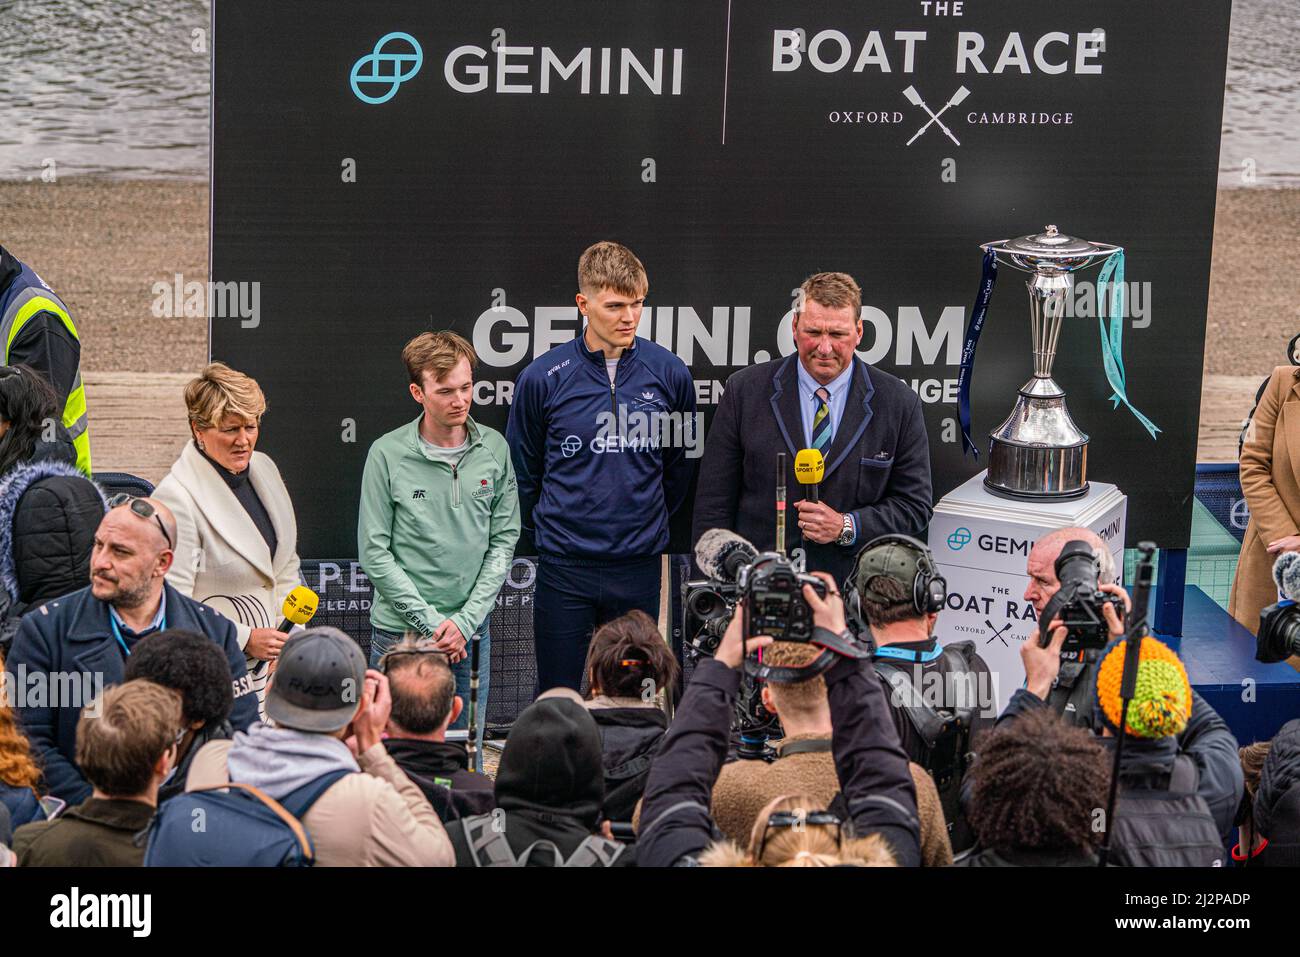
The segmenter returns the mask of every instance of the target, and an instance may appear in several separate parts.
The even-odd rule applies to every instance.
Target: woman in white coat
[[[283,598],[300,583],[294,509],[278,469],[267,455],[254,451],[266,400],[254,379],[219,362],[209,364],[184,390],[192,438],[153,495],[172,509],[179,528],[174,560],[166,579],[177,589],[233,620],[261,710],[269,675],[286,637],[274,627],[282,618]]]

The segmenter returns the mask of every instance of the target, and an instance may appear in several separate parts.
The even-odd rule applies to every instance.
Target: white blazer
[[[272,459],[260,452],[252,453],[250,482],[269,515],[277,537],[277,548],[274,556],[253,521],[224,480],[189,440],[172,468],[153,494],[174,512],[178,528],[174,560],[166,580],[179,591],[207,605],[234,622],[240,647],[244,648],[254,627],[276,628],[282,618],[283,598],[300,583],[296,536],[296,520],[288,492]],[[247,665],[262,708],[269,671],[269,662],[250,658]]]

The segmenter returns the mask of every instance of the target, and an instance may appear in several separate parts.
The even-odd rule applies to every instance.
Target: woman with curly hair
[[[984,737],[978,760],[971,769],[971,798],[968,817],[981,849],[958,866],[1096,866],[1095,850],[1104,835],[1095,815],[1106,806],[1110,774],[1107,753],[1090,731],[1068,725],[1046,708],[1029,710],[1012,721],[1004,722]]]
[[[40,795],[37,789],[42,779],[42,774],[35,762],[28,741],[18,727],[6,696],[9,682],[4,680],[0,682],[0,803],[8,809],[12,827],[43,819],[44,813],[39,802]],[[0,674],[3,674],[3,660],[0,660]]]

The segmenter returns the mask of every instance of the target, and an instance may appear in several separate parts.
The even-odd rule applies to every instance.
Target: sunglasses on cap
[[[436,648],[434,639],[428,638],[421,638],[413,642],[408,640],[397,645],[391,650],[382,655],[379,661],[378,669],[382,674],[387,674],[391,660],[402,656],[415,655],[440,655],[450,664],[449,656],[443,651]]]
[[[108,499],[107,504],[110,510],[122,505],[129,504],[131,512],[147,520],[151,518],[156,522],[168,545],[169,549],[175,549],[172,539],[156,509],[150,502],[127,493],[119,493]]]
[[[755,860],[762,861],[769,832],[775,828],[800,828],[810,826],[832,826],[836,829],[837,843],[843,843],[842,822],[837,815],[829,811],[821,810],[802,813],[787,811],[777,811],[770,814],[766,822]]]

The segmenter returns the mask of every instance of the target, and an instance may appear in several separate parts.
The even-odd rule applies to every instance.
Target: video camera
[[[1300,553],[1287,552],[1279,556],[1273,567],[1273,577],[1283,598],[1262,610],[1257,637],[1256,660],[1263,663],[1276,663],[1300,653],[1300,608],[1295,597],[1300,593]]]
[[[1122,597],[1100,591],[1098,562],[1090,544],[1080,540],[1071,540],[1064,545],[1053,567],[1061,587],[1044,608],[1039,622],[1040,646],[1047,647],[1051,640],[1051,622],[1058,617],[1068,630],[1062,652],[1104,648],[1112,641],[1109,628],[1102,609],[1108,604],[1114,608],[1119,620],[1124,621],[1126,610]]]
[[[803,595],[803,585],[810,585],[822,599],[828,594],[825,582],[818,577],[799,571],[791,560],[777,552],[760,553],[746,540],[728,531],[715,529],[703,534],[695,550],[697,563],[708,578],[684,583],[685,635],[695,653],[712,656],[724,635],[738,601],[744,599],[747,612],[747,639],[757,635],[769,635],[778,641],[805,643],[811,642],[814,625],[812,611]]]

